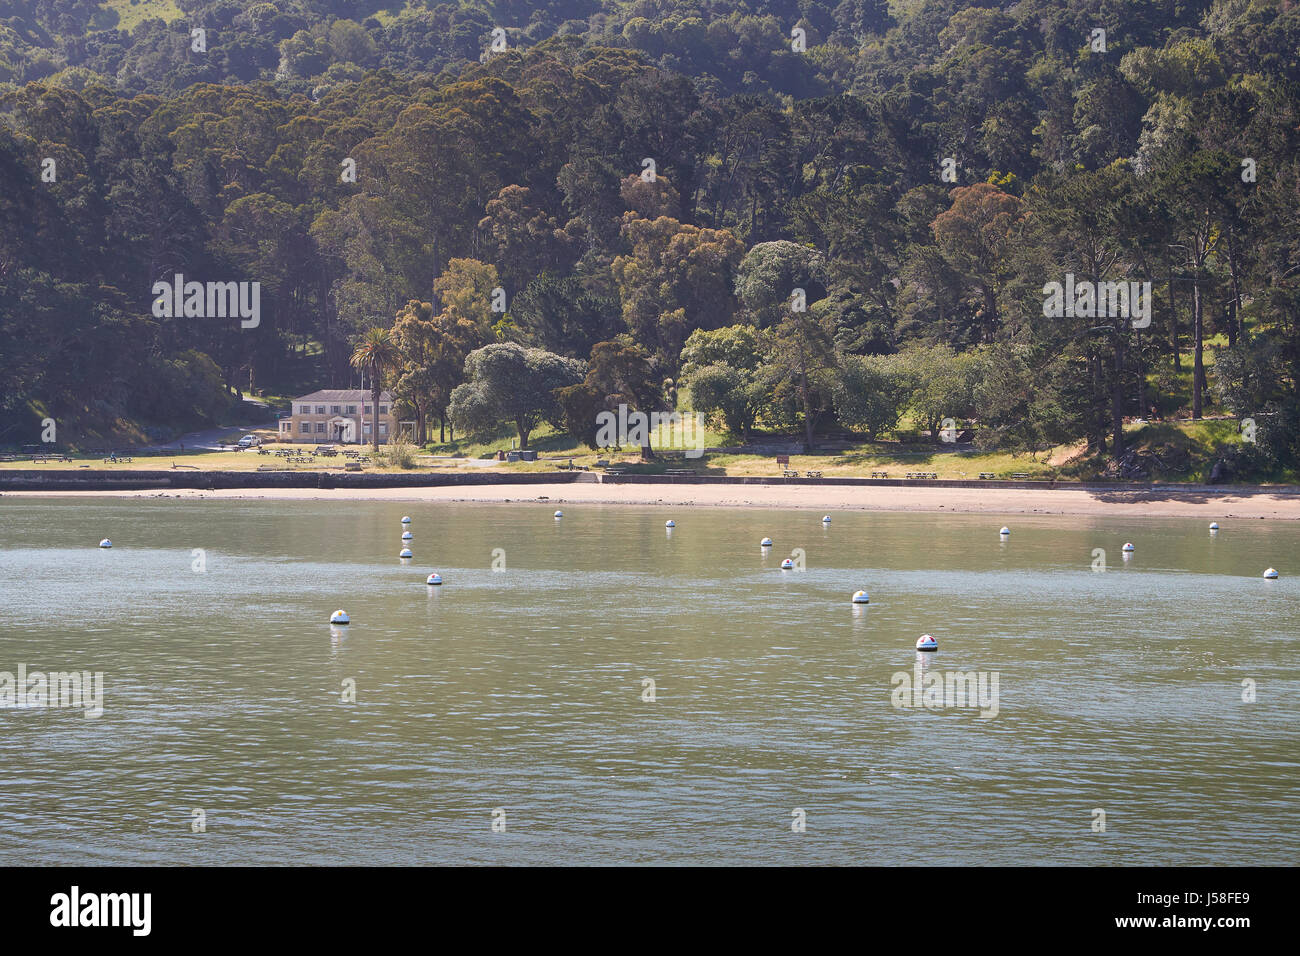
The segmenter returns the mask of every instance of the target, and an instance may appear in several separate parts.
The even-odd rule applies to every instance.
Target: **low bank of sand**
[[[802,508],[831,512],[845,510],[1113,516],[1176,516],[1214,518],[1264,518],[1300,520],[1300,495],[1241,489],[1205,491],[1108,491],[1104,490],[901,487],[858,487],[827,485],[751,485],[558,483],[552,484],[453,486],[380,489],[257,489],[153,491],[7,492],[0,497],[96,497],[276,500],[351,500],[476,502],[532,502],[719,507]]]

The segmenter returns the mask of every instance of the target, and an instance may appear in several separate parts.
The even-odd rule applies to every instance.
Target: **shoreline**
[[[450,485],[376,488],[342,488],[180,489],[3,491],[0,498],[104,498],[268,500],[335,500],[456,503],[572,503],[610,505],[745,508],[791,508],[812,510],[1006,514],[1229,518],[1300,520],[1300,495],[1262,490],[1139,490],[979,488],[817,485],[657,483],[538,482],[525,484]]]

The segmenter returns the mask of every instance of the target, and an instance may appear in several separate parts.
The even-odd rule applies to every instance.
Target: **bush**
[[[875,441],[880,434],[896,428],[911,397],[908,380],[898,370],[892,357],[870,356],[845,356],[832,392],[835,409],[840,421],[847,426],[862,430],[870,441]]]
[[[399,436],[380,447],[378,458],[384,465],[409,470],[416,467],[415,456],[418,449],[416,445],[409,441],[403,436]]]

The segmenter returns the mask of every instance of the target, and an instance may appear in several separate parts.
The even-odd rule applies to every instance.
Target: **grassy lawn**
[[[388,0],[388,2],[372,0],[372,2],[359,4],[360,8],[355,18],[359,22],[363,22],[366,18],[372,17],[385,26],[388,26],[404,12],[412,8],[410,0]]]
[[[1087,480],[1097,478],[1097,460],[1081,456],[1081,446],[1062,446],[1033,458],[923,442],[881,442],[812,455],[790,455],[790,468],[801,472],[820,471],[824,477],[869,477],[872,472],[885,471],[890,478],[904,478],[911,470],[935,473],[940,479],[975,480],[983,472],[1006,480],[1019,473],[1036,479]],[[413,471],[512,472],[552,472],[561,461],[599,471],[597,461],[626,469],[629,473],[662,474],[671,469],[689,469],[702,475],[780,477],[782,470],[772,455],[707,453],[697,458],[683,458],[680,451],[663,453],[653,461],[642,462],[639,447],[595,452],[545,425],[529,438],[542,461],[509,463],[495,461],[498,451],[512,449],[517,440],[506,430],[491,440],[462,440],[424,447]],[[1201,482],[1223,446],[1241,441],[1235,418],[1129,425],[1126,429],[1129,445],[1156,463],[1158,481]],[[260,455],[255,451],[186,451],[134,455],[131,462],[105,463],[102,454],[73,455],[75,461],[32,464],[31,459],[0,463],[0,469],[78,470],[87,468],[115,470],[207,470],[252,471],[268,465],[291,471],[342,471],[345,457],[315,458],[309,463],[290,463],[272,454]],[[705,445],[725,448],[727,437],[716,432],[705,432]],[[312,447],[270,442],[266,449],[295,448],[308,457]],[[399,473],[400,469],[372,461],[364,471]],[[225,438],[233,443],[246,432],[232,430]],[[262,438],[274,437],[273,429],[254,429]],[[1295,482],[1300,475],[1276,475],[1278,481]],[[370,446],[353,446],[364,455],[370,455]]]
[[[170,451],[146,454],[119,452],[119,456],[130,454],[132,461],[105,462],[103,455],[72,455],[73,461],[32,463],[29,458],[13,462],[0,462],[0,470],[24,470],[75,471],[87,469],[117,471],[257,471],[260,466],[273,466],[280,470],[310,472],[343,471],[346,458],[340,455],[332,458],[317,457],[309,464],[289,463],[273,454],[261,455],[255,449],[244,451]],[[370,463],[364,466],[364,472],[402,472],[399,468]],[[298,448],[304,456],[310,456],[311,446],[273,445],[269,448]],[[358,450],[364,455],[370,456],[371,449],[367,446]],[[427,466],[417,470],[431,470]]]
[[[96,29],[120,29],[130,32],[145,19],[160,18],[170,23],[184,14],[174,0],[103,0],[100,13],[92,20],[92,26]]]

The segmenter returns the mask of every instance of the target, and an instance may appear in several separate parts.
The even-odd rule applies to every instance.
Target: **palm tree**
[[[351,366],[369,373],[372,392],[372,435],[373,449],[377,454],[379,446],[379,431],[378,410],[383,377],[388,372],[397,367],[400,361],[400,354],[392,340],[389,330],[378,327],[368,329],[355,348],[350,359]]]

